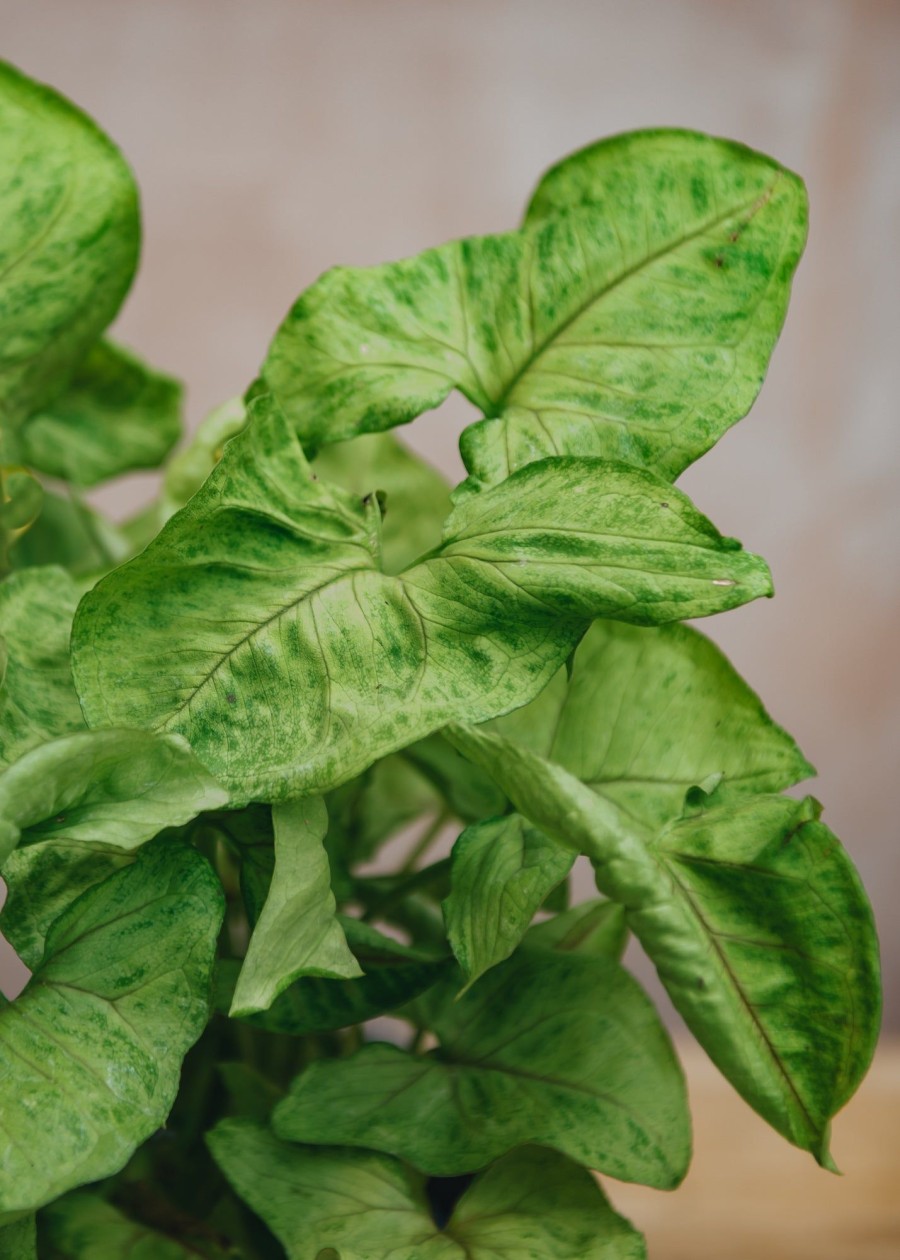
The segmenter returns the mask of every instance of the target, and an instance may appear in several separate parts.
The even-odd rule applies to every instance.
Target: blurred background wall
[[[755,411],[681,480],[702,511],[772,563],[778,595],[705,624],[821,772],[815,791],[827,804],[826,818],[855,857],[877,907],[886,965],[889,1022],[900,1027],[900,864],[894,795],[900,775],[900,565],[900,415],[900,2],[882,0],[301,0],[0,0],[0,54],[82,104],[124,148],[144,189],[145,245],[141,275],[116,329],[122,339],[187,382],[190,422],[251,381],[277,323],[299,291],[332,263],[367,264],[402,256],[451,237],[514,227],[539,172],[561,155],[599,136],[646,125],[683,125],[733,137],[771,153],[807,178],[812,204],[811,236],[783,337]],[[469,408],[458,399],[406,431],[416,448],[454,478],[460,469],[455,443]],[[152,493],[147,478],[135,478],[100,497],[121,516]]]

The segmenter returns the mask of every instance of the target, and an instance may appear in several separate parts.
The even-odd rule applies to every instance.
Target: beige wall
[[[119,335],[189,383],[191,419],[250,381],[276,323],[299,290],[331,263],[370,263],[409,253],[449,237],[512,226],[539,171],[561,154],[605,133],[646,125],[688,125],[732,136],[772,153],[807,177],[812,201],[811,240],[784,336],[755,412],[682,480],[704,512],[771,561],[779,596],[707,624],[821,772],[816,791],[863,872],[879,911],[894,1024],[900,1024],[898,844],[894,791],[900,772],[900,585],[896,553],[900,535],[900,415],[900,4],[801,0],[519,1],[469,0],[192,0],[0,0],[1,54],[74,96],[123,144],[144,189],[146,243],[142,275],[118,327]],[[457,469],[454,441],[467,412],[462,403],[414,425],[412,441],[451,474]],[[138,478],[124,491],[133,503],[147,490]]]

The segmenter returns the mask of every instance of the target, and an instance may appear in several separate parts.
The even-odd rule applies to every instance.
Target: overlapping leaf
[[[699,666],[693,634],[612,630],[617,670],[611,671],[604,640],[610,627],[596,626],[575,658],[571,705],[563,704],[550,759],[497,730],[453,728],[453,742],[491,772],[519,811],[550,836],[593,858],[600,889],[626,906],[628,924],[653,959],[675,1003],[710,1055],[753,1107],[788,1138],[828,1164],[828,1121],[859,1083],[871,1056],[879,1020],[877,944],[866,897],[840,843],[818,822],[818,806],[764,794],[809,771],[790,739],[769,721],[719,659],[715,695],[700,684],[711,662]],[[662,822],[688,777],[726,779],[711,798],[693,792],[687,817]],[[636,692],[622,654],[629,644],[643,678],[665,673],[672,686]],[[598,696],[621,694],[611,709],[597,707]],[[723,711],[734,701],[731,726]],[[676,669],[672,652],[681,652],[682,666]],[[643,761],[647,746],[653,747],[653,761]],[[601,676],[592,691],[590,670]]]
[[[327,813],[321,798],[309,798],[276,806],[272,810],[274,829],[274,873],[263,910],[256,924],[235,991],[231,1009],[232,1015],[246,1015],[265,1010],[299,976],[315,976],[349,980],[362,974],[336,916],[336,907],[330,884],[329,863],[322,844],[327,827]]]
[[[182,1057],[205,1025],[211,972],[222,911],[220,885],[208,865],[195,851],[158,843],[144,850],[135,863],[85,892],[51,925],[43,963],[20,998],[0,1008],[0,1087],[3,1097],[4,1146],[0,1158],[0,1212],[26,1210],[42,1205],[71,1188],[115,1173],[165,1119],[177,1091]]]
[[[152,371],[129,352],[105,339],[97,343],[78,366],[66,390],[29,419],[21,435],[24,460],[41,471],[86,488],[129,470],[158,467],[172,448],[181,432],[181,386],[174,379]]]
[[[211,1255],[209,1251],[198,1253],[194,1246],[183,1246],[146,1225],[133,1221],[97,1195],[78,1191],[44,1209],[41,1214],[41,1237],[53,1250],[54,1260],[190,1260],[200,1254]]]
[[[378,508],[311,478],[300,446],[278,409],[260,397],[252,424],[232,442],[204,487],[141,555],[106,578],[82,600],[73,630],[73,666],[84,710],[91,724],[143,726],[180,732],[236,799],[276,799],[328,789],[356,775],[380,756],[413,742],[456,717],[482,721],[523,703],[539,691],[581,637],[586,621],[600,614],[651,623],[720,611],[771,591],[765,563],[720,536],[683,496],[646,472],[592,460],[546,460],[454,510],[439,550],[397,578],[378,570]]]
[[[373,1043],[348,1059],[315,1062],[296,1079],[289,1095],[275,1110],[273,1121],[277,1135],[294,1141],[368,1147],[398,1155],[424,1172],[449,1176],[481,1168],[515,1147],[529,1142],[547,1146],[616,1177],[669,1188],[686,1172],[690,1148],[690,1127],[682,1078],[669,1041],[649,1001],[631,977],[607,957],[529,949],[497,967],[455,1002],[458,976],[430,990],[423,1002],[442,1047],[439,1053],[418,1057],[382,1043]]]
[[[33,1215],[29,1215],[4,1226],[0,1222],[0,1252],[6,1260],[37,1260],[37,1249],[35,1219]]]
[[[275,336],[262,372],[305,442],[314,446],[407,422],[458,389],[489,417],[466,432],[461,447],[475,486],[497,483],[529,461],[556,454],[594,455],[649,467],[673,479],[751,407],[786,310],[791,277],[806,238],[806,205],[802,182],[766,157],[732,144],[682,130],[617,136],[567,159],[541,185],[522,231],[452,243],[405,261],[363,270],[336,267],[301,296]]]
[[[136,192],[131,174],[118,151],[81,112],[51,90],[28,79],[7,64],[0,64],[0,167],[4,172],[0,208],[3,231],[0,243],[0,426],[7,442],[16,440],[12,431],[25,417],[51,401],[117,311],[133,275],[138,254],[139,228]]]
[[[400,1163],[377,1154],[294,1147],[277,1140],[263,1128],[244,1121],[225,1121],[208,1137],[210,1148],[232,1185],[278,1237],[291,1260],[340,1256],[340,1260],[386,1260],[403,1255],[403,1260],[644,1260],[645,1250],[640,1236],[611,1208],[590,1175],[556,1153],[534,1149],[517,1150],[479,1176],[461,1198],[445,1228],[438,1229],[431,1214],[423,1178]]]

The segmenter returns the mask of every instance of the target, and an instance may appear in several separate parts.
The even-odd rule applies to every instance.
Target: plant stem
[[[414,871],[419,860],[427,851],[431,845],[440,835],[444,827],[452,817],[452,812],[447,808],[443,808],[435,817],[416,841],[399,870],[399,874],[404,875]]]

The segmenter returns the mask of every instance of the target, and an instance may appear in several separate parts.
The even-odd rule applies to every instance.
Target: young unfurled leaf
[[[0,1088],[7,1145],[0,1173],[0,1211],[29,1211],[74,1187],[115,1173],[166,1118],[175,1096],[183,1056],[206,1023],[210,975],[222,913],[221,887],[204,859],[188,848],[157,844],[143,851],[135,863],[87,891],[58,918],[49,931],[45,958],[23,994],[13,1003],[0,1006]]]
[[[751,407],[785,316],[791,278],[806,239],[806,203],[802,181],[770,159],[736,145],[682,130],[617,136],[569,158],[543,182],[521,231],[451,243],[408,260],[368,269],[334,268],[300,297],[275,336],[262,372],[305,443],[314,446],[401,424],[438,405],[455,387],[489,417],[466,431],[461,447],[475,486],[496,483],[530,461],[559,453],[598,456],[652,468],[671,479],[705,451]]]
[[[294,980],[306,975],[348,980],[362,974],[335,914],[335,900],[331,891],[328,860],[322,844],[327,827],[327,813],[321,798],[310,798],[275,806],[272,812],[274,828],[275,867],[266,902],[255,927],[231,1005],[231,1015],[246,1015],[265,1010]]]
[[[15,442],[14,428],[31,413],[50,402],[116,312],[133,277],[140,242],[136,191],[129,169],[117,150],[80,111],[48,88],[31,81],[10,66],[0,63],[0,166],[6,173],[0,200],[2,235],[0,242],[0,424],[6,440]]]
[[[136,730],[96,730],[69,735],[31,750],[0,775],[0,866],[15,846],[47,841],[85,843],[131,849],[147,841],[167,827],[183,824],[205,809],[212,809],[227,803],[227,795],[192,754],[183,738]]]
[[[78,595],[72,580],[62,569],[48,567],[22,570],[0,583],[0,634],[6,642],[7,664],[0,700],[0,766],[7,766],[39,743],[83,729],[85,725],[72,678],[68,644]]]
[[[180,436],[182,391],[179,382],[151,370],[125,349],[105,340],[97,342],[78,366],[66,390],[27,421],[21,436],[24,460],[41,471],[85,488],[128,471],[158,467]]]
[[[563,768],[495,734],[455,727],[451,735],[458,746],[491,772],[519,811],[550,835],[593,858],[599,889],[626,906],[628,924],[653,960],[675,1004],[707,1052],[747,1101],[783,1135],[830,1167],[829,1120],[852,1095],[871,1060],[880,1019],[877,941],[868,902],[854,869],[836,838],[819,822],[817,805],[766,794],[711,808],[669,825],[658,839],[636,819]]]
[[[483,1172],[462,1195],[444,1229],[436,1226],[429,1204],[425,1179],[399,1162],[374,1153],[296,1147],[279,1141],[263,1128],[246,1121],[225,1120],[208,1137],[209,1148],[232,1185],[279,1238],[290,1260],[333,1260],[459,1260],[644,1260],[646,1253],[640,1236],[612,1210],[592,1176],[555,1152],[529,1148],[515,1151]]]
[[[174,1260],[195,1260],[198,1255],[218,1255],[224,1258],[225,1252],[197,1251],[194,1246],[185,1246],[147,1226],[130,1219],[98,1195],[85,1192],[75,1192],[41,1211],[41,1239],[52,1248],[53,1260]]]
[[[470,986],[491,967],[510,956],[526,932],[533,917],[550,892],[566,877],[574,860],[573,851],[529,825],[519,814],[512,814],[468,827],[457,839],[452,856],[452,890],[443,907],[450,943]]]
[[[434,988],[422,1000],[441,1043],[440,1051],[420,1058],[383,1043],[369,1045],[351,1058],[317,1062],[302,1072],[272,1118],[278,1136],[301,1142],[361,1146],[396,1154],[428,1174],[454,1175],[479,1169],[520,1144],[534,1143],[550,1147],[617,1178],[670,1188],[685,1175],[690,1152],[690,1128],[682,1077],[667,1036],[649,1001],[632,978],[608,958],[530,949],[494,968],[456,1002],[458,976]]]
[[[340,925],[362,972],[356,979],[325,979],[310,975],[296,981],[276,998],[266,1010],[239,1016],[253,1025],[271,1032],[301,1035],[344,1028],[392,1011],[417,997],[447,973],[452,960],[422,950],[405,946],[364,923],[346,916],[338,916]],[[239,964],[221,964],[227,1001],[220,1003],[226,1010],[232,1001],[226,987]]]
[[[141,555],[106,578],[82,600],[73,632],[73,666],[84,710],[93,725],[133,725],[181,732],[238,801],[314,794],[354,777],[373,761],[455,719],[485,720],[531,699],[569,654],[591,618],[604,614],[642,623],[713,613],[771,591],[765,563],[718,535],[683,496],[645,472],[590,460],[549,460],[524,469],[504,484],[455,509],[440,550],[397,578],[378,570],[378,508],[311,479],[301,447],[278,410],[262,396],[250,426],[232,442],[204,487]]]

